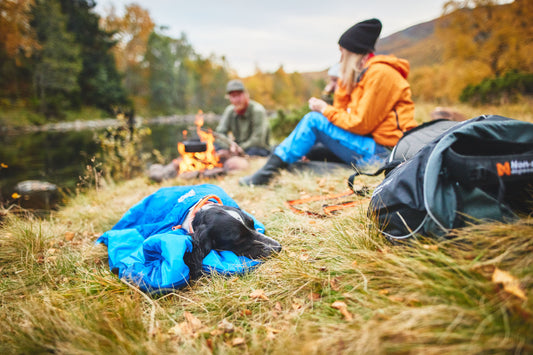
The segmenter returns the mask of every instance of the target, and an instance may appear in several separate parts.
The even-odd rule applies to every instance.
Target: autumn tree
[[[14,101],[31,95],[31,73],[25,66],[28,62],[27,58],[39,47],[34,30],[31,26],[31,7],[34,3],[33,0],[2,0],[0,3],[0,76],[2,79],[0,83],[0,97],[4,97]]]
[[[112,50],[114,54],[118,70],[124,75],[124,85],[129,95],[140,97],[147,95],[147,69],[142,65],[147,48],[148,40],[153,30],[155,25],[150,16],[149,11],[136,4],[125,5],[125,11],[122,17],[118,16],[114,7],[111,7],[107,15],[102,22],[103,28],[113,34],[113,39],[117,42]]]
[[[439,28],[437,34],[445,43],[445,55],[446,59],[458,62],[476,62],[480,65],[489,69],[492,76],[497,77],[512,69],[529,71],[533,70],[531,55],[533,40],[533,24],[530,19],[533,9],[533,3],[529,0],[517,0],[510,4],[498,7],[499,1],[493,0],[463,0],[446,2],[444,9],[447,14],[453,11],[454,15]]]
[[[286,73],[281,65],[273,74],[273,84],[272,99],[278,107],[289,107],[291,103],[295,102],[295,95],[291,80],[290,75]]]
[[[263,72],[258,68],[256,68],[254,75],[251,76],[244,79],[244,83],[252,98],[257,101],[261,103],[266,108],[275,108],[275,102],[273,99],[273,87],[274,87],[272,75]]]
[[[0,46],[8,57],[14,58],[22,54],[28,56],[32,53],[32,51],[39,47],[35,36],[35,32],[31,26],[31,10],[34,0],[2,0],[0,3]]]
[[[225,87],[228,81],[229,76],[225,68],[224,62],[219,62],[218,58],[213,55],[205,59],[199,55],[194,55],[191,61],[187,62],[192,77],[192,81],[190,86],[191,90],[191,100],[190,104],[193,108],[221,112],[227,104],[225,97]]]

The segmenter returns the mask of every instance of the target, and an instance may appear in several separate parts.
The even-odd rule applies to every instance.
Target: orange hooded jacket
[[[417,126],[414,120],[414,104],[411,98],[410,86],[406,79],[409,71],[409,64],[406,60],[387,55],[376,55],[368,60],[362,78],[356,85],[351,94],[340,84],[335,92],[333,105],[328,105],[323,113],[334,125],[359,135],[371,135],[378,144],[390,147],[395,145],[405,132]]]

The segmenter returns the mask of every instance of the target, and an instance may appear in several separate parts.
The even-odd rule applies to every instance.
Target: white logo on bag
[[[195,191],[191,189],[190,191],[183,195],[178,199],[178,203],[182,203],[185,199],[196,195],[196,193]]]

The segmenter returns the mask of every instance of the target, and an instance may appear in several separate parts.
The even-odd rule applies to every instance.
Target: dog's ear
[[[205,257],[213,247],[213,243],[209,235],[209,228],[205,224],[201,224],[196,226],[192,235],[193,243],[194,248],[201,250],[201,254]]]
[[[212,246],[212,242],[208,236],[208,229],[205,225],[201,224],[196,227],[194,231],[191,235],[192,239],[193,249],[191,253],[185,253],[184,257],[184,261],[189,268],[190,274],[191,281],[200,277],[202,273],[202,266],[203,260],[207,254],[211,251]]]

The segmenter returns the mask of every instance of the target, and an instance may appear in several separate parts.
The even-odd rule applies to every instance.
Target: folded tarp
[[[191,237],[182,228],[173,228],[183,223],[190,209],[206,195],[217,195],[225,206],[240,207],[221,187],[210,184],[202,185],[165,187],[148,196],[129,209],[114,227],[99,237],[96,243],[103,243],[108,247],[109,265],[112,272],[117,273],[120,278],[136,285],[145,292],[163,292],[178,289],[188,284],[189,278],[189,270],[183,259],[184,253],[192,251]],[[203,271],[209,274],[213,272],[227,275],[244,273],[258,265],[260,261],[252,260],[243,256],[238,256],[230,251],[212,251],[203,259]],[[265,232],[264,225],[251,216],[254,221],[254,228],[261,233]]]

